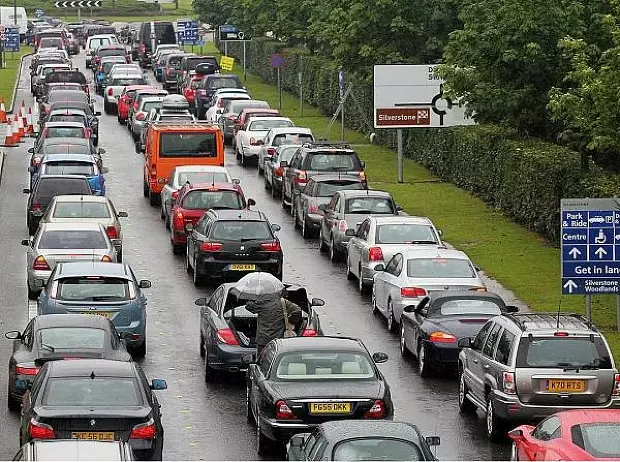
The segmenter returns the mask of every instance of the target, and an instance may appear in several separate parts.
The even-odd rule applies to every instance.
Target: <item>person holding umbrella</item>
[[[278,338],[293,337],[297,335],[296,331],[300,328],[303,321],[303,312],[298,305],[284,298],[286,289],[282,282],[269,273],[261,272],[254,272],[245,276],[238,281],[231,291],[240,300],[246,300],[245,309],[258,315],[257,320],[257,331],[256,335],[257,357],[265,346],[272,340]]]

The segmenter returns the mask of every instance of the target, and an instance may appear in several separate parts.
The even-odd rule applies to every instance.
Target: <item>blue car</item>
[[[73,313],[77,313],[103,316],[111,320],[118,332],[123,335],[129,352],[135,359],[146,356],[146,343],[147,299],[141,290],[152,286],[149,280],[137,280],[129,265],[120,263],[76,261],[76,262],[57,263],[37,301],[37,315]]]
[[[125,57],[115,56],[108,57],[104,57],[102,58],[98,68],[94,72],[95,77],[94,81],[95,89],[96,93],[102,96],[106,86],[106,80],[112,68],[116,64],[125,64],[126,62]]]
[[[82,175],[87,177],[91,189],[94,195],[105,196],[105,179],[104,174],[108,172],[107,167],[100,168],[94,156],[86,154],[48,154],[43,157],[38,168],[33,166],[28,169],[31,174],[31,184],[34,185],[40,175],[44,174],[51,175]]]

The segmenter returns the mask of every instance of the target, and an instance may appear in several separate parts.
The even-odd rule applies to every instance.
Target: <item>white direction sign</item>
[[[474,125],[475,121],[471,118],[465,116],[465,107],[443,96],[443,80],[434,74],[436,65],[421,65],[392,64],[388,65],[375,65],[373,82],[374,92],[374,128],[412,128],[445,127],[461,125]]]
[[[87,7],[85,8],[95,7],[99,7],[101,0],[74,0],[70,1],[56,1],[54,4],[56,8],[80,8]]]

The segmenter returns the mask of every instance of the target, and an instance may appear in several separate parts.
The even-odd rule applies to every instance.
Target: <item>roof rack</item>
[[[219,127],[217,122],[202,120],[188,120],[183,119],[176,121],[153,121],[149,124],[156,125],[189,125],[206,126],[210,126]]]
[[[334,147],[344,149],[350,149],[350,144],[348,143],[340,142],[336,142],[324,140],[320,140],[318,141],[306,142],[302,145],[305,147]]]
[[[509,319],[519,326],[524,332],[530,329],[532,324],[536,324],[542,328],[549,329],[558,329],[558,322],[563,325],[559,328],[568,328],[570,327],[581,328],[581,326],[577,326],[577,323],[581,323],[585,325],[590,329],[597,330],[591,321],[590,321],[582,315],[577,313],[560,313],[558,317],[558,312],[543,312],[539,313],[529,313],[503,314],[503,316]],[[548,326],[540,325],[547,322]],[[572,326],[568,326],[569,323],[574,325]]]

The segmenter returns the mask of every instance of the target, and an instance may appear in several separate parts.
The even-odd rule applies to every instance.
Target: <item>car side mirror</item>
[[[440,229],[438,229],[437,232],[439,236],[443,236],[443,231]]]
[[[94,115],[98,117],[102,115],[103,114],[99,111],[95,112]]]
[[[117,217],[122,218],[126,218],[128,217],[128,213],[124,211],[121,211],[117,213]]]
[[[207,298],[206,298],[202,297],[204,298],[199,298],[194,301],[195,305],[200,306],[207,306]]]
[[[351,237],[355,236],[356,233],[354,229],[348,228],[345,232],[345,236]]]
[[[147,280],[140,280],[139,283],[139,287],[144,289],[151,288],[151,285],[152,287],[151,281]]]
[[[510,305],[506,306],[506,312],[509,313],[514,313],[519,312],[519,308],[516,306],[515,306]]]
[[[161,379],[153,379],[150,386],[151,390],[166,390],[167,388],[167,384],[165,380]]]
[[[193,223],[186,223],[185,226],[185,231],[188,233],[192,233],[194,228],[194,227]]]
[[[313,298],[311,301],[311,306],[324,306],[325,304],[324,300],[319,298]]]
[[[24,239],[21,241],[21,245],[24,246],[30,246],[30,244],[31,244],[29,239]]]
[[[511,439],[516,441],[521,440],[524,438],[524,433],[522,429],[521,428],[517,428],[507,432],[507,436]]]
[[[379,264],[374,267],[374,271],[379,272],[385,271],[385,266],[383,264]]]
[[[5,333],[5,337],[8,339],[14,340],[18,340],[22,338],[21,332],[17,331],[10,331]]]
[[[34,152],[34,147],[32,147],[28,149],[27,152],[30,153],[34,153],[35,151]]]
[[[272,224],[271,227],[272,231],[275,232],[279,232],[281,230],[281,226],[277,224]]]
[[[98,150],[98,154],[101,155],[106,153],[106,150],[103,148],[99,148]]]
[[[381,352],[377,352],[372,355],[372,358],[375,363],[383,363],[387,361],[388,359],[388,355],[385,353]]]
[[[280,167],[288,167],[289,164],[288,161],[281,161],[280,163]]]
[[[256,201],[254,199],[250,198],[247,201],[248,206],[254,206],[256,205]]]
[[[365,161],[361,160],[360,163],[361,167],[364,168],[365,168]]]
[[[416,305],[410,305],[403,308],[403,310],[404,312],[411,313],[416,311]]]
[[[396,211],[399,212],[403,211],[403,207],[399,205],[396,205]]]
[[[107,174],[109,173],[109,169],[106,167],[102,167],[101,169],[101,173],[103,174]]]
[[[135,149],[136,153],[144,153],[145,151],[145,145],[140,142],[136,142],[135,145]]]
[[[37,97],[36,100],[39,104],[40,103],[42,102],[42,98],[41,97]]]
[[[458,345],[459,348],[470,348],[473,342],[471,337],[464,337],[459,340],[457,345]]]
[[[318,208],[320,208],[318,209],[324,212],[327,210],[327,205],[325,204],[320,204]]]
[[[427,436],[425,439],[428,446],[439,446],[440,444],[440,437],[438,436]]]
[[[235,178],[233,179],[232,180],[232,184],[235,185],[239,185],[241,183],[240,179]]]
[[[301,448],[305,443],[310,433],[302,433],[300,434],[296,434],[291,437],[289,441],[289,446],[293,448]]]

